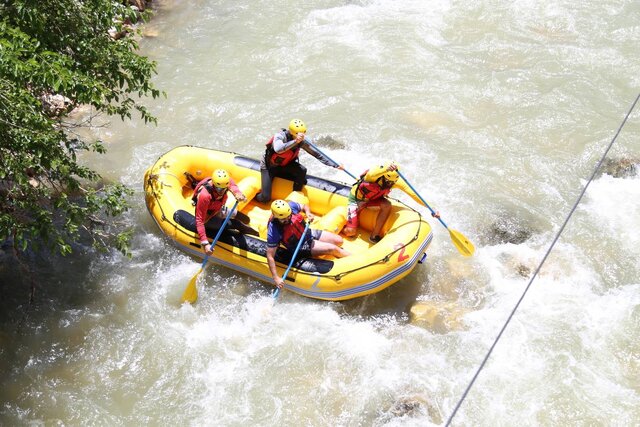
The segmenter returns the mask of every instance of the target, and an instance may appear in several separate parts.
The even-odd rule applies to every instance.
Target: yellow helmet
[[[289,203],[283,200],[279,199],[272,202],[271,206],[271,210],[274,218],[279,219],[285,219],[289,217],[292,213],[291,207],[290,207]]]
[[[389,184],[393,185],[394,184],[398,181],[399,177],[399,175],[397,171],[389,171],[388,168],[394,163],[392,162],[387,162],[383,164],[379,166],[378,165],[379,170],[383,170],[384,172],[381,177]]]
[[[218,169],[213,172],[212,177],[212,182],[216,188],[228,188],[229,182],[230,182],[230,178],[226,170],[222,169]]]
[[[395,184],[398,181],[399,177],[398,172],[396,171],[387,171],[383,176],[387,181]]]
[[[289,126],[289,130],[292,135],[296,135],[298,133],[306,133],[307,129],[307,128],[303,121],[299,119],[294,119],[290,121]]]

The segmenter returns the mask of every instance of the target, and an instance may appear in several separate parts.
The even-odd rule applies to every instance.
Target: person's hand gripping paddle
[[[201,267],[198,271],[192,278],[189,282],[182,295],[181,302],[188,302],[192,305],[197,299],[198,295],[196,283],[198,277],[202,271],[206,268],[209,257],[208,253],[204,259],[202,263]],[[210,246],[211,246],[212,250],[220,237],[225,227],[229,221],[238,204],[238,200],[229,211]]]

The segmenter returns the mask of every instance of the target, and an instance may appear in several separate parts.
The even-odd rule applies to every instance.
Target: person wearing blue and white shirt
[[[343,239],[338,235],[328,231],[308,228],[304,234],[306,223],[302,211],[306,214],[307,220],[312,221],[313,217],[307,205],[302,205],[296,202],[277,199],[271,205],[272,214],[267,225],[267,262],[275,284],[278,288],[282,288],[284,281],[277,271],[275,261],[275,254],[281,243],[291,252],[294,252],[300,239],[304,239],[298,253],[299,257],[311,257],[325,255],[330,255],[341,258],[351,254],[342,248]]]

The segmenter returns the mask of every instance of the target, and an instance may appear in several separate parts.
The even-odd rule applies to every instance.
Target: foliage
[[[102,185],[99,174],[79,162],[78,155],[84,151],[104,152],[106,148],[98,141],[86,141],[75,132],[78,124],[66,123],[61,115],[56,116],[44,109],[43,95],[59,94],[69,99],[72,107],[83,104],[92,106],[96,112],[130,119],[132,111],[138,111],[145,123],[156,120],[138,100],[145,96],[159,97],[160,93],[150,82],[156,67],[155,63],[137,54],[138,45],[134,37],[126,37],[116,40],[108,35],[110,29],[122,30],[122,22],[135,22],[137,16],[134,10],[111,0],[0,0],[0,240],[11,240],[16,248],[24,250],[29,246],[46,245],[65,255],[71,251],[71,245],[85,235],[91,236],[94,247],[104,248],[112,243],[126,254],[128,232],[118,234],[109,217],[116,217],[128,209],[127,198],[132,192],[121,184]]]

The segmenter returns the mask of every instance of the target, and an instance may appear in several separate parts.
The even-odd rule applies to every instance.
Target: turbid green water
[[[62,259],[31,255],[38,287],[35,306],[25,310],[29,281],[6,253],[0,272],[3,296],[0,332],[0,425],[279,425],[296,426],[441,425],[448,418],[639,91],[640,5],[635,1],[537,2],[360,1],[266,2],[206,1],[162,2],[141,43],[144,54],[159,62],[156,83],[169,97],[148,104],[160,123],[152,128],[135,121],[94,130],[107,143],[109,154],[85,160],[109,179],[125,182],[137,191],[124,225],[135,226],[132,261],[118,255],[80,254]],[[270,287],[221,267],[209,266],[197,306],[179,307],[180,294],[200,265],[170,245],[147,213],[142,192],[142,174],[161,154],[182,143],[224,149],[259,158],[269,136],[295,116],[307,121],[311,137],[323,137],[321,148],[356,174],[380,158],[397,160],[408,178],[451,227],[466,234],[478,248],[473,259],[460,256],[437,221],[427,263],[383,293],[343,303],[325,303],[285,293],[270,311]],[[604,176],[594,181],[456,417],[453,425],[511,426],[640,425],[640,257],[640,178]],[[633,112],[609,157],[640,158],[640,112]],[[409,324],[408,307],[417,302],[436,308],[441,316],[432,327]],[[349,177],[303,154],[302,161],[312,174],[348,182]],[[502,243],[494,236],[495,224],[507,224],[524,238]]]

